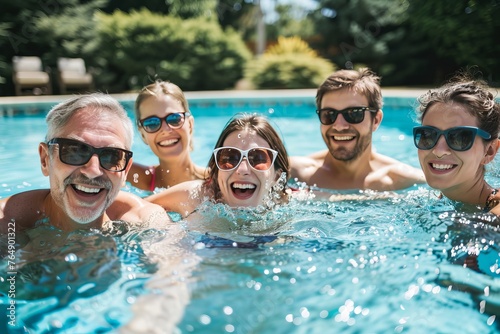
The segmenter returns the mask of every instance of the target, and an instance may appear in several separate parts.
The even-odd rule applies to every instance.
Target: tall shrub
[[[245,71],[245,77],[257,88],[279,89],[284,88],[292,89],[299,88],[316,88],[335,68],[333,64],[326,60],[319,57],[304,41],[297,37],[279,37],[277,44],[270,46],[262,56],[249,63]]]
[[[174,82],[185,90],[211,90],[231,88],[242,77],[245,64],[250,57],[250,53],[237,33],[231,30],[222,30],[216,20],[202,17],[183,20],[179,18],[152,13],[145,9],[128,13],[117,11],[110,15],[98,14],[98,38],[101,67],[117,74],[105,78],[104,84],[111,90],[140,88],[157,78]]]

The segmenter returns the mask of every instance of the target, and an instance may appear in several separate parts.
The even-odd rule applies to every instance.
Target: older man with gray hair
[[[44,222],[66,231],[84,228],[102,228],[106,222],[117,220],[158,225],[172,222],[161,207],[148,202],[137,196],[120,190],[125,182],[127,174],[132,164],[132,151],[133,125],[126,112],[117,100],[107,94],[95,93],[70,98],[54,107],[46,116],[48,128],[45,140],[39,144],[39,151],[42,173],[50,179],[50,189],[33,190],[13,195],[0,201],[0,233],[7,233],[14,226],[16,232],[33,227]]]

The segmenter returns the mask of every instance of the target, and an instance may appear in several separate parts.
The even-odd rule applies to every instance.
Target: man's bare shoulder
[[[136,223],[145,224],[150,226],[165,223],[170,223],[171,221],[164,209],[157,205],[147,201],[138,196],[128,192],[120,191],[112,205],[108,208],[107,213],[110,219],[115,220],[123,220],[132,223]]]
[[[396,190],[410,187],[415,184],[421,184],[426,182],[423,172],[420,168],[413,167],[407,164],[390,157],[379,154],[376,154],[371,162],[372,166],[372,172],[366,181],[366,188],[377,190]]]
[[[0,233],[6,233],[8,223],[15,222],[17,232],[34,226],[39,219],[43,217],[44,211],[44,201],[49,193],[49,189],[40,189],[38,190],[32,190],[13,195],[4,199],[0,200]]]
[[[328,152],[327,150],[324,151],[316,152],[308,156],[292,156],[289,158],[291,170],[291,174],[292,178],[306,179],[316,172],[323,164],[325,157]]]

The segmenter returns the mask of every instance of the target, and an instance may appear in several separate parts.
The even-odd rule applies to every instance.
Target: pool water
[[[64,233],[48,226],[41,226],[18,237],[17,262],[15,327],[7,316],[0,319],[0,332],[23,333],[23,325],[30,333],[103,333],[121,331],[128,333],[493,333],[499,332],[497,316],[500,312],[500,285],[498,279],[498,229],[486,223],[493,217],[440,198],[425,185],[401,191],[388,198],[377,197],[369,192],[363,193],[365,199],[328,202],[313,199],[292,201],[263,216],[242,210],[236,212],[222,206],[206,206],[203,224],[207,226],[215,222],[206,217],[232,216],[229,227],[212,226],[214,232],[207,234],[193,231],[180,243],[172,244],[166,231],[130,227],[117,221],[108,230]],[[218,135],[228,120],[236,111],[257,112],[267,115],[280,132],[291,155],[305,155],[324,148],[312,99],[299,98],[289,100],[228,103],[190,102],[195,119],[195,147],[193,158],[199,165],[206,165]],[[45,133],[44,114],[0,117],[0,176],[0,198],[19,192],[48,186],[48,180],[41,174],[36,147]],[[374,133],[374,146],[380,152],[418,167],[418,159],[411,137],[413,99],[396,106],[386,102],[383,125]],[[8,316],[9,297],[8,260],[1,261],[0,301]],[[154,164],[157,160],[137,134],[133,148],[135,161]],[[473,246],[482,251],[477,258],[479,271],[463,268],[460,263],[476,258],[467,254]],[[488,178],[492,185],[500,185],[496,160],[488,170]],[[6,249],[7,240],[2,239],[0,249]],[[129,109],[132,102],[123,102]]]

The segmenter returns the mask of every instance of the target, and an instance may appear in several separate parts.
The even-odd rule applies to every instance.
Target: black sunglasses
[[[260,171],[265,171],[270,169],[276,159],[278,152],[269,148],[259,147],[249,149],[244,151],[234,147],[221,147],[214,150],[213,154],[214,154],[216,165],[220,170],[229,171],[237,168],[240,164],[244,157],[246,157],[248,162],[253,169]]]
[[[456,151],[468,151],[472,146],[477,135],[486,140],[491,140],[491,135],[485,131],[476,127],[466,126],[453,127],[446,130],[441,130],[431,126],[418,126],[413,128],[414,143],[417,148],[423,150],[429,150],[435,147],[441,135],[443,135],[449,148]]]
[[[332,108],[326,108],[315,110],[319,117],[320,122],[324,125],[329,125],[333,124],[336,120],[338,115],[342,113],[342,115],[346,121],[352,124],[358,124],[364,121],[365,115],[365,111],[376,112],[378,110],[370,107],[352,107],[341,110],[337,110]]]
[[[172,113],[163,118],[155,116],[148,117],[139,121],[139,123],[143,128],[146,132],[151,133],[157,132],[161,127],[163,119],[167,125],[172,129],[178,129],[182,127],[184,123],[186,117],[188,117],[191,115],[188,111],[184,113]]]
[[[66,164],[76,166],[81,166],[86,164],[94,154],[97,154],[101,167],[107,170],[115,172],[120,172],[124,170],[133,154],[132,152],[120,148],[108,147],[97,148],[77,140],[62,138],[53,138],[47,142],[47,145],[53,145],[57,144],[59,147],[59,159]]]

